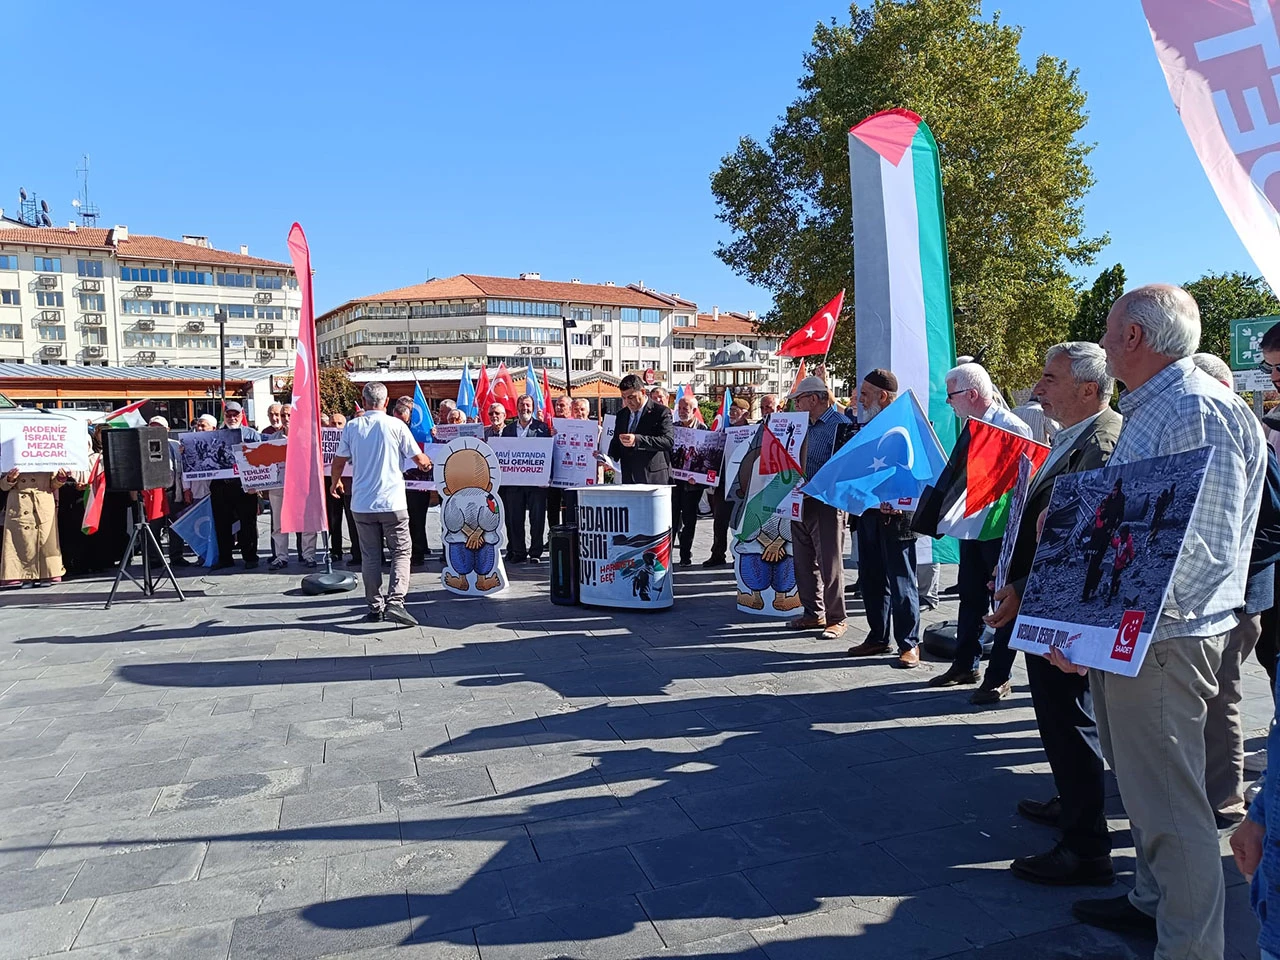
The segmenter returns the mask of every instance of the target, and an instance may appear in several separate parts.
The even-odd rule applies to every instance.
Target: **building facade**
[[[187,236],[180,241],[129,233],[125,226],[109,228],[15,226],[9,220],[0,225],[0,363],[111,366],[166,366],[213,369],[219,368],[219,311],[226,313],[227,369],[292,366],[302,298],[291,265],[249,256],[245,246],[239,253],[214,249],[205,237]]]

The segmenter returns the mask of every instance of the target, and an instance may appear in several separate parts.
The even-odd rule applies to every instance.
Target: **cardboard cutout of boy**
[[[737,586],[737,607],[740,612],[766,616],[784,615],[802,606],[798,593],[793,555],[791,523],[790,518],[776,514],[769,516],[755,533],[743,537],[741,509],[732,532],[732,551],[734,555]],[[761,433],[749,443],[744,443],[736,450],[733,463],[726,463],[727,495],[741,504],[747,497],[753,476],[759,468]]]
[[[495,453],[485,442],[471,437],[460,437],[445,445],[443,458],[436,468],[442,498],[441,513],[445,547],[445,567],[441,574],[444,589],[459,595],[476,596],[490,595],[506,589],[508,582],[501,554],[506,529],[503,503],[498,495],[501,473]]]

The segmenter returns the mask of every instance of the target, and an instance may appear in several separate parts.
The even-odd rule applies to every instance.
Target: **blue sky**
[[[558,2],[224,2],[211,6],[138,2],[124,6],[51,0],[7,9],[9,136],[0,157],[0,206],[12,211],[21,184],[48,200],[60,225],[72,217],[80,154],[92,157],[91,192],[106,225],[125,222],[135,233],[208,235],[218,247],[286,260],[285,237],[292,220],[302,221],[311,241],[320,310],[355,296],[461,272],[507,275],[539,270],[545,278],[644,283],[726,309],[768,309],[768,295],[733,274],[712,253],[727,231],[716,219],[708,176],[743,133],[762,138],[792,99],[816,21],[848,15],[841,4],[811,0],[656,0],[644,3]],[[1049,52],[1076,66],[1087,94],[1096,185],[1086,202],[1088,230],[1112,237],[1096,268],[1123,261],[1131,282],[1193,279],[1208,270],[1253,269],[1205,180],[1171,104],[1137,0],[1005,0],[983,6],[1024,27],[1023,57]]]

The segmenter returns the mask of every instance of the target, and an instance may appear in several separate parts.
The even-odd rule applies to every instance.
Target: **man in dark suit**
[[[527,562],[531,564],[540,564],[545,544],[544,538],[546,515],[546,487],[519,486],[503,483],[499,491],[505,505],[508,541],[506,560],[511,563]],[[500,435],[506,438],[549,438],[552,432],[545,422],[534,417],[534,399],[526,394],[518,397],[516,402],[517,419],[505,424]],[[528,514],[530,536],[527,546],[525,538],[525,521]]]
[[[1046,802],[1026,799],[1017,804],[1018,812],[1033,821],[1060,828],[1063,839],[1048,853],[1014,860],[1010,870],[1022,880],[1053,885],[1089,885],[1109,882],[1114,876],[1104,806],[1103,762],[1095,721],[1088,677],[1061,671],[1041,656],[1026,654],[1026,666],[1038,727],[1059,795]],[[1070,342],[1049,348],[1043,375],[1033,390],[1047,414],[1062,424],[1047,461],[1032,478],[1008,574],[1008,584],[996,592],[997,609],[985,619],[998,633],[982,688],[973,695],[979,704],[995,702],[1005,695],[1015,653],[1007,648],[1037,545],[1040,516],[1046,510],[1056,476],[1104,467],[1118,439],[1123,418],[1108,407],[1115,380],[1107,373],[1105,353],[1096,343]],[[989,690],[987,700],[978,696]]]
[[[620,381],[620,390],[624,406],[616,416],[615,431],[607,452],[608,456],[620,465],[623,483],[668,485],[670,481],[670,457],[674,447],[674,424],[669,410],[655,404],[647,397],[642,379],[634,374],[628,374]]]

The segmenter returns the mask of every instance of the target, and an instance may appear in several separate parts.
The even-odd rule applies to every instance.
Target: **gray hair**
[[[397,415],[410,412],[414,409],[415,402],[413,396],[400,396],[396,401],[392,412]]]
[[[1099,400],[1108,403],[1114,390],[1114,378],[1107,372],[1105,350],[1098,344],[1086,341],[1070,341],[1057,344],[1049,348],[1046,354],[1046,363],[1050,363],[1063,353],[1071,360],[1071,372],[1073,380],[1078,384],[1093,382],[1097,384]]]
[[[284,405],[279,402],[272,402],[267,408],[268,415],[274,410],[278,410],[282,412]]]
[[[953,385],[955,390],[962,390],[975,389],[983,399],[992,400],[995,396],[995,391],[989,374],[985,368],[973,361],[960,364],[948,371],[945,378],[946,384]]]
[[[365,407],[369,409],[378,409],[385,408],[387,402],[388,394],[386,386],[380,382],[370,381],[364,385],[362,392]]]
[[[1130,291],[1118,299],[1112,309],[1119,312],[1129,322],[1137,325],[1142,329],[1149,349],[1158,354],[1176,359],[1189,358],[1195,351],[1201,336],[1200,312],[1194,298],[1182,288],[1167,284],[1149,284]]]
[[[1215,379],[1230,386],[1235,382],[1230,366],[1218,356],[1208,353],[1196,353],[1191,358],[1194,364],[1201,370]]]

